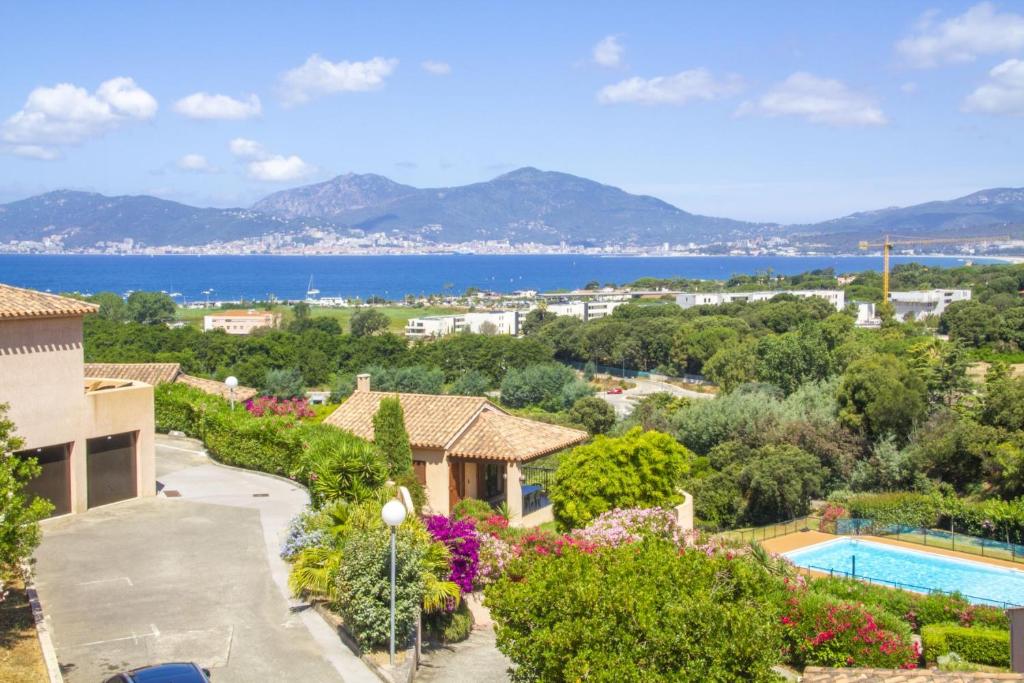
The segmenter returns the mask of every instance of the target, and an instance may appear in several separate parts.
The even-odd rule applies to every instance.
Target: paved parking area
[[[305,504],[305,491],[287,482],[212,465],[190,440],[161,439],[158,449],[158,478],[165,491],[177,491],[182,495],[129,501],[45,522],[42,544],[36,553],[37,588],[51,628],[59,660],[69,683],[101,681],[116,671],[166,661],[193,661],[211,669],[213,681],[339,681],[364,683],[377,680],[312,611],[291,614],[286,596],[287,565],[275,555],[288,519]]]

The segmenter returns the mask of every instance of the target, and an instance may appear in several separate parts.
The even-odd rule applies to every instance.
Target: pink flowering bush
[[[897,618],[881,610],[874,612],[861,603],[844,602],[798,589],[791,592],[780,620],[784,629],[788,659],[797,666],[817,665],[829,667],[862,667],[914,669],[921,658],[917,644],[911,641],[909,628]]]
[[[504,575],[509,565],[516,557],[514,546],[496,535],[488,534],[481,534],[479,539],[478,564],[475,587],[481,588],[491,584]]]
[[[315,413],[310,407],[307,400],[302,398],[279,399],[272,396],[257,396],[245,402],[245,409],[256,418],[270,415],[285,416],[292,416],[299,419],[314,417]]]
[[[598,545],[615,547],[627,543],[633,543],[648,537],[654,537],[672,541],[679,546],[687,544],[687,537],[679,527],[675,517],[671,512],[661,508],[636,508],[620,509],[616,508],[600,515],[584,528],[573,532],[572,537]]]

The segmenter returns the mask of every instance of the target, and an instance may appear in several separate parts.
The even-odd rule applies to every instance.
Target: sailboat
[[[311,275],[308,285],[305,299],[306,303],[316,303],[317,301],[314,295],[318,295],[321,291],[313,287],[313,276]]]

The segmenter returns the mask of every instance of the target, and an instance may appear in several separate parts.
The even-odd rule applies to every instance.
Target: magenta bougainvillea
[[[310,408],[306,399],[297,398],[293,399],[280,399],[269,396],[259,396],[246,401],[245,408],[251,414],[257,417],[261,417],[269,415],[288,416],[293,416],[300,419],[314,417],[314,411]]]
[[[478,570],[480,541],[472,519],[453,519],[443,515],[434,515],[426,518],[426,527],[433,537],[447,546],[451,555],[450,565],[451,569],[450,579],[465,593],[471,592]]]

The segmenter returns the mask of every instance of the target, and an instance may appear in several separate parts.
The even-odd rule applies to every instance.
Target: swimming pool
[[[825,572],[832,571],[884,582],[920,592],[935,590],[961,593],[972,602],[979,604],[995,604],[1001,606],[1024,605],[1024,572],[1018,570],[858,539],[842,537],[782,554],[797,566]]]

